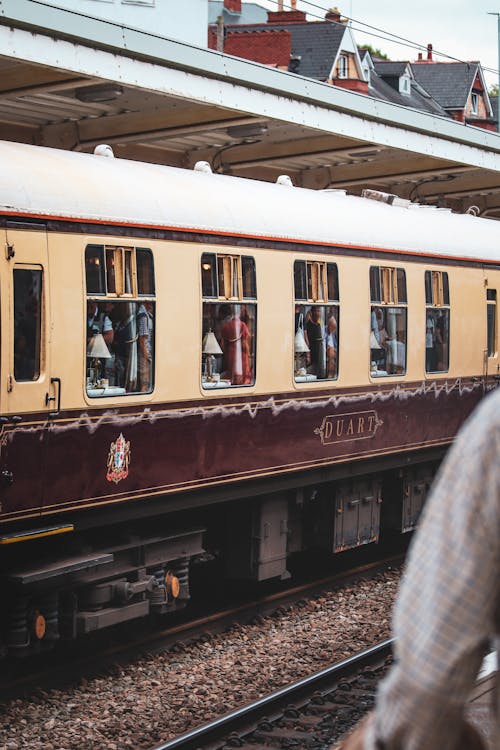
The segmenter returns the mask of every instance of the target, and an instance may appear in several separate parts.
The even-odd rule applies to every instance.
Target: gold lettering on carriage
[[[379,418],[375,410],[361,412],[337,414],[325,416],[322,421],[320,427],[314,429],[314,434],[319,435],[323,445],[360,439],[374,438],[378,428],[384,423]]]

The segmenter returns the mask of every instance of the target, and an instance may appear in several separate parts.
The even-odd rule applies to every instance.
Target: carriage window
[[[439,271],[425,271],[426,316],[425,343],[426,356],[425,365],[426,373],[443,372],[449,370],[449,336],[450,318],[448,273]]]
[[[334,379],[338,378],[338,349],[339,299],[338,270],[336,264],[317,261],[302,261],[296,260],[294,265],[295,306],[294,323],[294,382],[307,382],[319,380]]]
[[[497,351],[497,294],[496,290],[491,289],[487,289],[487,338],[488,356],[490,357],[495,355]]]
[[[86,281],[87,289],[87,294],[96,294],[98,295],[105,294],[106,286],[104,256],[104,248],[101,246],[87,246],[85,253]]]
[[[407,307],[406,278],[404,269],[388,267],[375,266],[370,268],[371,321],[370,328],[370,373],[372,377],[377,377],[395,375],[402,375],[406,374]]]
[[[87,394],[92,397],[115,396],[152,391],[154,370],[154,332],[155,312],[153,255],[149,249],[113,246],[88,246],[85,253],[87,290],[86,385]]]
[[[137,279],[138,295],[153,296],[155,292],[153,260],[152,254],[150,250],[143,248],[136,248]]]
[[[42,304],[42,270],[36,270],[15,268],[13,274],[14,296],[14,377],[16,381],[36,381],[40,375],[41,342]]]
[[[202,326],[201,382],[204,389],[222,388],[234,386],[252,385],[255,381],[256,322],[257,312],[257,295],[255,262],[253,257],[211,253],[204,253],[201,258],[201,276],[203,303]]]

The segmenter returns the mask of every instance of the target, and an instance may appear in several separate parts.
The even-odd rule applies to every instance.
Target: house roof
[[[464,109],[472,86],[480,67],[479,62],[458,62],[440,63],[432,62],[428,63],[419,62],[412,64],[412,70],[416,80],[439,102],[444,109]]]
[[[375,70],[380,77],[399,77],[405,74],[410,63],[406,61],[383,61],[375,59],[373,61]]]
[[[298,69],[294,71],[300,75],[322,81],[329,77],[333,63],[340,48],[346,31],[346,26],[342,24],[329,22],[305,22],[301,23],[252,25],[252,31],[287,30],[291,36],[291,55],[300,57],[300,63]],[[231,26],[231,33],[243,33],[244,29],[237,26]]]
[[[449,117],[448,113],[440,105],[416,80],[410,80],[410,95],[404,95],[388,83],[374,71],[370,78],[370,83],[368,93],[376,98],[391,102],[397,104],[444,117]]]
[[[242,8],[240,13],[236,12],[232,12],[225,8],[223,0],[209,0],[208,5],[208,24],[216,24],[218,15],[223,15],[224,24],[255,24],[266,23],[267,19],[267,9],[255,3],[249,2],[242,3]]]

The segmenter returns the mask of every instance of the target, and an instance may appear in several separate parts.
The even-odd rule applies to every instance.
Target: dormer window
[[[405,74],[400,77],[399,82],[399,90],[401,94],[409,96],[411,93],[411,87],[410,76],[407,74]]]
[[[370,77],[370,69],[368,64],[363,64],[362,69],[365,81],[370,85],[371,82]]]
[[[471,114],[476,115],[478,114],[479,104],[479,95],[477,92],[473,91],[471,95]]]
[[[344,54],[340,54],[338,61],[338,78],[348,78],[348,56]]]

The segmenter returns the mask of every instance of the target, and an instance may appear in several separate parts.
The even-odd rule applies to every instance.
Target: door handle
[[[60,413],[61,405],[61,379],[58,377],[51,377],[51,384],[53,385],[57,384],[57,401],[56,410],[49,412],[49,416],[52,417],[56,416]],[[50,402],[56,401],[56,395],[52,395],[48,392],[46,393],[45,402],[46,406],[48,406]]]

